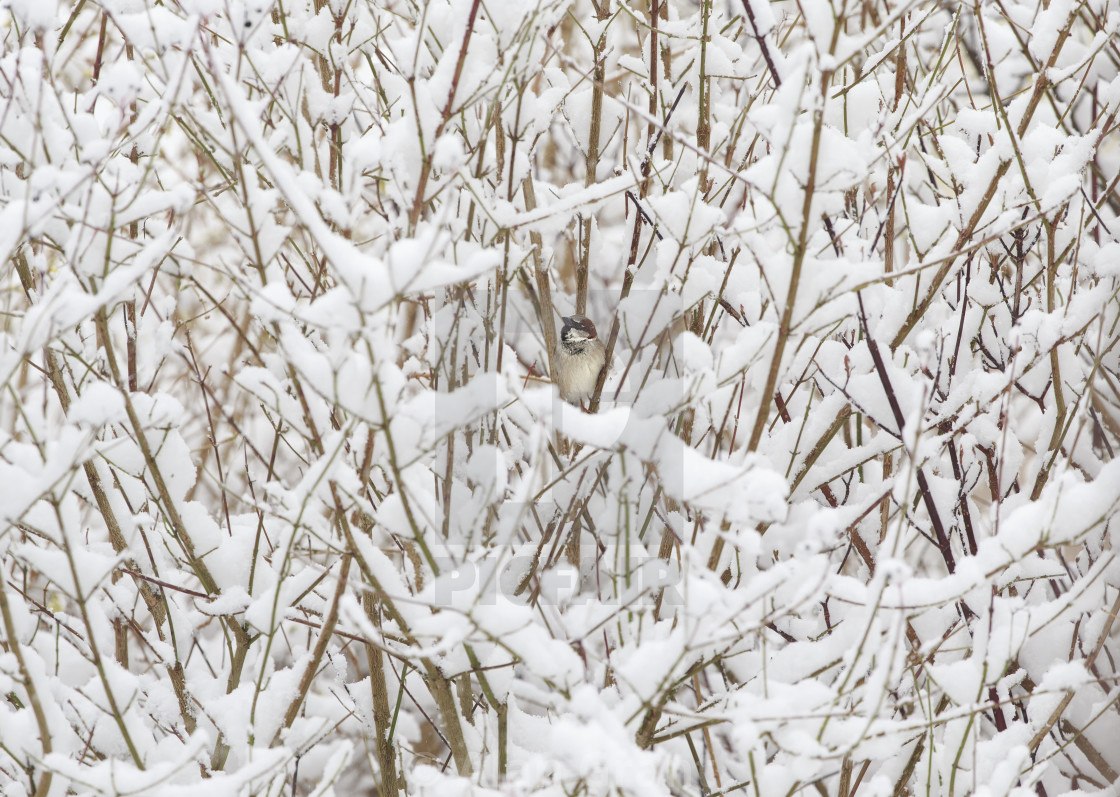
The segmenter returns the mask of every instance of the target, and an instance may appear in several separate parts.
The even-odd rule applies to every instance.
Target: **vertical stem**
[[[711,0],[701,0],[701,25],[699,91],[697,130],[696,137],[698,149],[705,154],[709,152],[711,131],[710,118],[710,78],[706,70],[708,45],[710,41],[709,22],[711,15]],[[705,157],[702,161],[699,188],[702,193],[706,194],[710,187],[710,181],[708,175],[708,161]]]
[[[1031,495],[1031,501],[1038,500],[1049,475],[1050,467],[1055,460],[1064,436],[1067,409],[1065,401],[1060,368],[1059,348],[1056,343],[1049,351],[1049,358],[1052,372],[1051,383],[1055,401],[1055,416],[1053,429],[1047,450],[1054,454],[1044,460],[1036,478]],[[1059,258],[1055,257],[1055,243],[1056,225],[1053,221],[1045,220],[1044,227],[1046,232],[1047,246],[1046,291],[1047,313],[1053,315],[1056,310],[1056,288],[1057,270]]]
[[[425,153],[417,186],[409,216],[409,232],[414,233],[423,209],[426,190],[432,166],[433,149],[452,115],[456,95],[471,37],[477,17],[481,0],[473,0],[447,99],[441,114],[441,119],[435,131],[431,144]]]
[[[16,630],[7,596],[6,586],[7,578],[6,573],[0,573],[0,612],[3,622],[8,651],[14,656],[24,688],[28,696],[38,729],[41,749],[44,758],[52,752],[52,736],[37,686],[24,656],[19,634]],[[34,793],[34,797],[45,797],[50,791],[52,780],[52,772],[47,768],[41,777]]]
[[[333,599],[327,614],[324,618],[318,639],[300,681],[295,697],[289,705],[282,728],[278,729],[272,743],[274,747],[279,742],[281,730],[290,728],[298,715],[322,660],[337,623],[340,603],[342,594],[349,588],[348,577],[352,556],[344,552]],[[338,522],[345,523],[346,519],[342,517]]]
[[[603,100],[603,83],[605,79],[605,58],[607,31],[605,25],[595,44],[593,54],[594,62],[593,71],[591,112],[588,149],[585,160],[585,185],[590,186],[595,182],[600,155],[600,140]],[[576,265],[576,312],[580,314],[586,313],[588,282],[591,254],[593,217],[590,213],[587,217],[580,216],[581,232],[581,246],[580,257]],[[597,22],[605,22],[610,16],[610,0],[603,0],[602,4],[594,2]]]
[[[884,495],[880,502],[880,529],[879,542],[882,543],[886,538],[888,527],[890,512],[890,494]],[[890,478],[893,472],[893,458],[890,452],[883,454],[882,463],[882,477],[884,481]]]
[[[760,34],[751,2],[751,0],[743,0],[743,4],[755,39],[759,45],[771,76],[773,80],[775,88],[781,87],[781,79],[770,52],[765,34]]]
[[[443,719],[444,730],[458,773],[464,777],[473,773],[473,765],[466,745],[449,681],[434,664],[425,661],[425,680]]]
[[[543,260],[543,242],[541,234],[537,231],[532,231],[529,236],[533,246],[532,255],[534,263],[534,272],[540,304],[541,320],[548,357],[550,380],[556,382],[554,355],[557,342],[554,317],[555,313],[551,295],[549,276]],[[522,187],[526,211],[533,211],[537,206],[532,175],[528,174],[523,180]]]
[[[384,656],[380,648],[368,642],[365,646],[370,676],[370,684],[376,739],[375,746],[381,780],[380,794],[384,797],[395,797],[399,792],[399,787],[395,756],[391,734],[393,715],[389,708]],[[367,592],[363,596],[363,607],[369,620],[380,627],[380,616],[376,609],[373,593]]]
[[[894,202],[896,174],[897,169],[894,159],[890,159],[888,166],[886,197],[888,204],[887,215],[884,231],[884,271],[889,274],[894,272],[895,250],[896,211]],[[896,112],[903,95],[905,86],[906,52],[905,40],[901,40],[897,50],[895,62],[895,90],[892,108],[892,112]],[[899,19],[900,37],[905,33],[905,19]],[[886,279],[886,285],[891,288],[895,282],[891,279]]]
[[[824,69],[821,75],[821,93],[817,106],[813,112],[813,131],[809,160],[808,175],[803,195],[801,222],[795,247],[786,298],[782,312],[775,348],[765,386],[761,393],[760,403],[747,451],[752,453],[757,450],[770,413],[770,408],[780,372],[781,361],[790,335],[794,308],[796,301],[811,223],[811,207],[813,199],[823,120],[823,109],[832,72]]]
[[[80,609],[79,613],[86,632],[85,642],[89,649],[89,660],[96,671],[108,705],[107,709],[116,724],[126,747],[136,768],[143,771],[146,767],[144,761],[132,738],[128,723],[112,688],[99,647],[88,604],[90,596],[84,592],[78,571],[77,558],[81,555],[64,532],[64,551],[75,590],[74,598]],[[66,524],[58,501],[53,501],[53,509],[59,529],[66,529]],[[17,636],[8,638],[18,640]]]

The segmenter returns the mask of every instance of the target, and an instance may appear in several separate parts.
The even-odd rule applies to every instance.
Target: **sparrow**
[[[599,375],[606,362],[606,347],[598,337],[595,324],[582,314],[563,318],[564,323],[554,355],[558,385],[561,397],[570,403],[580,406],[591,398]]]

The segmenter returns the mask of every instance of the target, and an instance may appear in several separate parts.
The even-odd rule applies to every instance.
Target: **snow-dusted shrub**
[[[1120,582],[1112,538],[1120,492],[1120,237],[1117,8],[1110,0],[1014,3],[538,0],[77,2],[6,0],[0,19],[0,255],[6,275],[0,338],[0,789],[5,794],[681,794],[1051,794],[1105,790],[1120,769],[1114,630]],[[558,318],[577,311],[595,319],[612,355],[589,413],[560,402],[549,380]]]

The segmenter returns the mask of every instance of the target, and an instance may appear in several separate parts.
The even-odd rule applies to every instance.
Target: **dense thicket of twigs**
[[[839,0],[535,0],[105,1],[8,0],[0,24],[0,262],[5,263],[0,356],[0,789],[6,794],[675,794],[1052,794],[1103,789],[1118,779],[1116,506],[1120,498],[1120,202],[1119,198],[1120,10],[1112,0],[949,3]],[[592,316],[612,353],[589,413],[560,403],[549,381],[559,315]]]

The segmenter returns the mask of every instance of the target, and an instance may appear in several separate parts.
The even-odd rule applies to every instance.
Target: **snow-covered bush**
[[[462,794],[699,795],[1044,794],[1106,790],[1120,770],[1116,628],[1120,575],[1113,542],[1120,491],[1120,146],[1120,10],[1112,0],[949,3],[828,0],[430,0],[164,0],[160,2],[5,0],[0,19],[0,262],[6,264],[0,354],[0,789],[5,795]],[[596,320],[612,356],[587,413],[561,402],[550,380],[558,317],[578,311]]]

